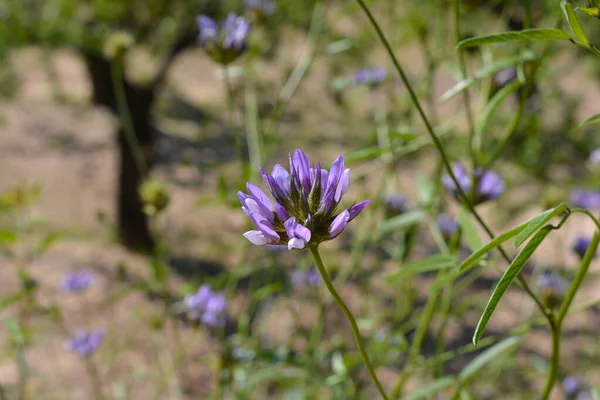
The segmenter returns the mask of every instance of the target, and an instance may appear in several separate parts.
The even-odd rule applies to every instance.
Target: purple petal
[[[278,164],[274,166],[274,167],[271,175],[273,179],[282,190],[285,196],[289,196],[290,190],[290,175],[288,171],[280,165]]]
[[[348,191],[350,174],[350,169],[345,169],[343,173],[336,189],[335,196],[335,201],[338,202],[340,201],[342,196]]]
[[[268,243],[269,243],[269,239],[260,231],[256,230],[252,230],[247,232],[243,234],[252,244],[257,245],[264,245]]]
[[[284,207],[279,204],[280,203],[275,203],[275,208],[280,218],[285,221],[286,220],[290,218],[289,214],[287,212]]]
[[[301,149],[297,149],[294,154],[294,163],[297,170],[302,189],[306,193],[308,193],[311,187],[310,180],[310,163],[308,158],[305,153]]]
[[[340,155],[332,164],[330,169],[328,178],[327,185],[328,190],[335,186],[339,181],[344,170],[344,158]]]
[[[350,217],[348,210],[345,210],[337,216],[333,221],[330,228],[330,232],[329,237],[332,238],[340,234],[343,230],[349,221]]]
[[[269,221],[262,215],[258,213],[250,213],[250,217],[258,230],[259,230],[268,238],[275,242],[280,240],[279,236],[274,229],[270,221]]]
[[[213,19],[209,17],[204,15],[197,16],[197,22],[199,29],[199,40],[202,45],[209,41],[214,40],[218,37],[218,27],[217,23]]]
[[[303,249],[310,240],[311,236],[310,230],[302,225],[296,222],[296,220],[293,216],[283,223],[289,238],[288,247],[290,250],[294,248]]]
[[[247,183],[247,188],[250,194],[256,199],[260,200],[261,203],[265,205],[268,209],[272,209],[272,205],[271,201],[267,195],[258,187],[250,183]]]
[[[327,214],[331,209],[333,205],[335,192],[331,190],[325,194],[325,196],[322,201],[320,206],[319,211],[323,211]]]
[[[356,204],[349,209],[348,208],[349,216],[349,222],[353,220],[370,202],[370,200],[366,200],[357,204]]]

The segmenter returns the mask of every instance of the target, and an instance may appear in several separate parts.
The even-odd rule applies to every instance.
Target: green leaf
[[[527,29],[520,31],[506,32],[472,38],[466,39],[458,43],[456,47],[459,49],[478,46],[482,45],[512,41],[529,40],[570,40],[571,38],[569,34],[559,29],[536,28],[534,29]]]
[[[486,66],[472,75],[472,76],[460,81],[453,87],[440,96],[439,102],[447,101],[472,85],[478,80],[485,78],[510,66],[516,65],[525,61],[532,61],[536,59],[536,57],[534,53],[525,50],[521,55],[501,59],[491,64]]]
[[[417,176],[417,185],[419,201],[423,206],[427,206],[431,204],[434,198],[436,187],[432,180],[424,175],[419,173]]]
[[[543,226],[549,221],[556,216],[564,212],[568,208],[563,202],[557,206],[542,213],[530,220],[523,231],[515,238],[514,246],[518,247],[530,237],[536,231]]]
[[[561,0],[560,6],[576,39],[582,44],[587,47],[590,45],[589,39],[587,37],[576,14],[573,9],[571,4],[565,0]]]
[[[491,316],[505,292],[520,272],[533,253],[546,237],[553,228],[549,226],[546,226],[537,232],[534,236],[517,256],[509,266],[496,286],[481,316],[474,333],[473,342],[476,345],[479,341]]]
[[[441,390],[451,386],[456,382],[456,379],[452,377],[442,377],[444,378],[439,378],[415,391],[406,396],[402,397],[401,400],[408,400],[427,399]]]
[[[423,210],[414,211],[394,217],[385,221],[381,224],[380,231],[383,235],[394,231],[401,230],[411,227],[421,222],[422,219],[427,215]]]
[[[582,127],[593,124],[599,123],[600,121],[600,113],[596,113],[598,114],[593,115],[582,122],[581,122],[579,126]]]
[[[476,249],[482,247],[484,243],[476,227],[473,222],[472,218],[469,213],[465,208],[461,208],[458,220],[461,227],[465,235],[468,244],[471,249]]]
[[[22,330],[17,320],[11,317],[3,318],[3,323],[4,323],[13,340],[16,345],[21,346],[25,343],[24,335]]]
[[[255,302],[259,302],[271,296],[276,293],[280,292],[283,288],[282,282],[276,282],[271,284],[264,286],[253,293],[252,297]]]
[[[389,134],[393,138],[397,138],[406,141],[411,141],[417,138],[418,136],[416,132],[410,127],[402,126],[404,127],[399,127],[394,131]]]
[[[62,234],[54,232],[56,233],[51,233],[47,235],[42,239],[38,245],[38,252],[42,253],[46,251],[51,247],[59,240],[62,238]]]
[[[9,231],[0,231],[0,245],[9,245],[15,243],[17,240],[17,235],[15,232]]]
[[[359,150],[351,153],[345,156],[345,163],[352,163],[359,162],[375,158],[380,156],[385,153],[386,153],[393,149],[387,147],[383,147],[375,146],[377,147],[372,147]]]
[[[501,103],[511,94],[524,84],[520,81],[516,80],[502,88],[497,92],[486,106],[482,116],[477,125],[474,137],[474,145],[478,149],[480,149],[483,135],[487,127],[492,116]]]
[[[476,374],[489,363],[499,357],[506,352],[513,350],[513,348],[517,346],[521,339],[520,337],[510,337],[490,347],[477,356],[466,365],[459,374],[459,379],[463,382],[467,381]]]
[[[457,259],[453,256],[443,255],[436,255],[410,263],[400,267],[401,269],[397,272],[390,275],[385,278],[385,281],[389,283],[394,283],[408,276],[420,273],[455,267],[457,264]]]

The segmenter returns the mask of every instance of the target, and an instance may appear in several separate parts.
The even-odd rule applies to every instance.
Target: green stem
[[[228,118],[229,130],[233,132],[233,136],[236,154],[241,166],[245,166],[245,161],[244,157],[240,130],[235,128],[234,112],[233,87],[231,81],[231,77],[227,66],[223,66],[222,71],[223,78],[225,86]]]
[[[551,330],[552,336],[552,354],[551,358],[550,367],[547,380],[542,398],[544,400],[548,399],[553,387],[556,380],[560,355],[560,348],[561,328],[557,324],[553,325]]]
[[[111,64],[111,74],[118,112],[122,126],[125,138],[134,159],[134,161],[141,175],[145,175],[147,172],[147,167],[144,154],[135,132],[134,126],[128,104],[123,81],[123,64],[121,59],[116,59]]]
[[[318,247],[315,245],[309,247],[314,258],[320,273],[325,284],[332,296],[344,313],[350,324],[362,357],[371,377],[383,399],[388,400],[388,398],[375,372],[365,348],[356,320],[346,304],[340,296],[333,285],[319,253]]]
[[[496,237],[477,212],[466,194],[461,187],[456,177],[453,172],[447,155],[439,138],[436,134],[429,120],[425,114],[415,93],[404,71],[396,57],[389,43],[371,12],[365,4],[363,0],[356,0],[375,29],[380,40],[384,46],[403,82],[408,92],[412,101],[418,112],[435,146],[440,154],[443,163],[456,188],[458,194],[470,212],[491,239]],[[540,310],[549,321],[553,318],[546,310],[544,306],[538,298],[529,287],[523,278],[519,275],[517,278],[517,282],[534,301]],[[498,249],[504,259],[510,264],[511,259],[500,245]]]
[[[261,142],[259,131],[259,118],[256,88],[254,62],[254,58],[253,56],[248,59],[246,66],[245,91],[245,121],[247,133],[247,138],[251,172],[256,173],[259,169],[262,163]]]

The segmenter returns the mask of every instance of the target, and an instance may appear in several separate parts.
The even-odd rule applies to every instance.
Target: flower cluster
[[[61,287],[64,292],[71,293],[76,293],[80,292],[84,290],[92,284],[94,280],[93,274],[88,271],[76,271],[74,272],[69,272],[65,274]]]
[[[444,213],[437,215],[436,222],[437,226],[442,235],[447,238],[450,237],[459,230],[459,224],[455,219]]]
[[[213,61],[223,65],[227,65],[234,61],[246,51],[247,47],[247,38],[250,28],[250,23],[245,18],[234,13],[229,13],[220,27],[216,21],[209,17],[201,14],[197,19],[197,23],[199,28],[199,41]]]
[[[200,321],[204,324],[212,327],[223,326],[226,321],[226,315],[227,301],[224,294],[220,292],[216,292],[207,284],[203,284],[196,293],[187,295],[184,299],[184,303],[191,314],[192,318]]]
[[[577,376],[569,375],[562,380],[562,388],[565,394],[567,399],[580,400],[591,400],[593,397],[590,392],[590,391],[586,389],[584,382]]]
[[[362,68],[357,71],[354,76],[354,82],[356,85],[360,85],[375,86],[379,84],[384,80],[386,76],[386,72],[385,68],[378,66],[374,67],[368,68]]]
[[[543,303],[547,307],[551,309],[557,308],[563,301],[568,285],[567,281],[557,274],[546,273],[541,275],[537,283],[538,290]]]
[[[575,239],[575,240],[572,247],[572,251],[578,255],[580,259],[584,259],[583,258],[591,242],[591,238],[589,237],[584,236],[580,236]],[[595,254],[594,259],[596,256]]]
[[[250,10],[258,14],[262,18],[270,16],[274,14],[277,8],[276,4],[274,0],[245,0],[245,6]]]
[[[322,281],[321,276],[316,268],[312,268],[307,270],[297,269],[294,270],[291,275],[291,281],[293,286],[298,287],[315,287],[320,285]]]
[[[304,151],[296,150],[293,156],[289,154],[290,171],[277,164],[271,174],[267,174],[261,167],[260,171],[274,200],[273,202],[259,187],[248,183],[247,188],[249,194],[237,192],[243,211],[251,218],[257,230],[248,231],[244,235],[250,242],[256,245],[274,244],[287,245],[288,249],[304,249],[309,243],[315,245],[332,239],[338,236],[349,222],[353,220],[369,203],[368,199],[338,213],[338,207],[341,199],[348,189],[350,174],[350,169],[344,169],[344,158],[340,155],[333,163],[329,171],[321,168],[319,163],[313,169]]]
[[[82,330],[75,334],[72,338],[67,341],[67,347],[72,351],[78,355],[82,357],[87,357],[91,355],[101,344],[104,338],[104,332],[100,330],[98,331],[90,332]]]
[[[474,205],[476,205],[496,199],[505,191],[505,185],[501,176],[491,170],[485,170],[478,168],[474,170],[475,186],[474,196],[471,200]],[[453,166],[452,171],[457,180],[460,187],[467,196],[471,195],[472,187],[473,183],[463,164],[457,163]],[[443,185],[456,197],[458,197],[458,191],[454,182],[449,175],[444,175],[442,178]]]
[[[570,202],[576,207],[595,211],[600,210],[600,192],[592,190],[577,189],[572,192],[570,198]]]

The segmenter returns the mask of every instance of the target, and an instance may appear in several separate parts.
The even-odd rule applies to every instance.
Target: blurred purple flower
[[[296,150],[293,156],[289,154],[290,172],[277,164],[269,176],[261,167],[260,171],[269,188],[270,193],[274,201],[270,198],[257,186],[247,182],[248,194],[238,191],[238,197],[242,205],[242,209],[251,219],[257,229],[243,233],[250,242],[256,245],[276,244],[287,245],[288,249],[304,249],[309,243],[315,245],[335,238],[342,232],[347,224],[353,219],[369,204],[369,200],[358,203],[349,208],[337,213],[339,202],[348,189],[350,174],[350,169],[344,169],[344,159],[341,155],[334,161],[329,171],[322,169],[319,163],[312,169],[308,158],[302,150]]]
[[[505,190],[505,185],[501,176],[491,170],[484,170],[476,168],[474,175],[476,181],[475,198],[471,200],[476,205],[489,201],[497,199]],[[472,183],[471,178],[462,163],[456,162],[452,170],[457,180],[460,187],[468,197],[471,193]],[[446,173],[442,178],[443,185],[456,197],[458,197],[458,191],[451,177]]]
[[[247,8],[264,16],[270,16],[274,14],[277,8],[275,0],[245,0],[244,2]]]
[[[541,298],[546,307],[553,309],[559,306],[562,302],[568,287],[568,282],[559,275],[551,273],[545,273],[538,278],[537,287]]]
[[[500,87],[506,86],[511,83],[517,79],[517,72],[515,66],[509,66],[495,73],[492,79],[494,84]]]
[[[570,375],[570,376],[565,377],[565,378],[562,383],[562,387],[566,395],[570,397],[574,396],[580,391],[582,387],[582,383],[580,379],[578,377]]]
[[[596,149],[592,151],[589,158],[590,162],[596,165],[600,164],[600,148],[596,148]]]
[[[92,354],[101,344],[103,340],[104,336],[104,332],[100,331],[90,332],[82,330],[77,333],[71,338],[67,342],[67,347],[72,351],[78,355],[82,357],[86,357]]]
[[[79,271],[69,272],[64,275],[63,281],[61,287],[64,292],[71,293],[76,293],[80,292],[84,290],[92,284],[94,280],[93,274],[88,271]]]
[[[402,214],[407,211],[407,201],[406,197],[400,195],[392,194],[388,194],[385,199],[386,214],[390,217]]]
[[[444,213],[437,215],[436,222],[439,230],[444,236],[449,237],[453,235],[457,232],[459,228],[459,224],[455,219]]]
[[[572,251],[576,253],[579,257],[582,260],[589,246],[591,241],[591,237],[582,236],[578,236],[575,240],[572,247]],[[598,257],[594,254],[594,258]]]
[[[379,84],[384,80],[386,76],[386,69],[380,66],[375,66],[377,67],[363,68],[359,69],[354,76],[354,81],[356,85],[362,85],[375,86]]]
[[[595,211],[600,210],[600,192],[598,191],[579,189],[577,189],[572,191],[570,198],[571,203],[576,207],[582,208]]]
[[[229,13],[220,27],[214,19],[204,15],[197,16],[197,22],[199,29],[199,34],[198,38],[199,42],[205,49],[210,57],[216,62],[223,65],[229,64],[243,54],[247,48],[247,39],[250,29],[250,23],[245,18],[234,13]]]
[[[312,268],[307,270],[295,269],[291,274],[291,280],[293,286],[302,287],[306,286],[311,287],[315,287],[321,285],[322,279],[317,269],[316,268]]]
[[[223,293],[219,292],[214,292],[208,284],[203,284],[196,293],[186,295],[184,299],[184,303],[189,311],[193,319],[199,320],[203,323],[209,326],[221,326],[225,324],[226,320],[226,313],[227,301]]]

